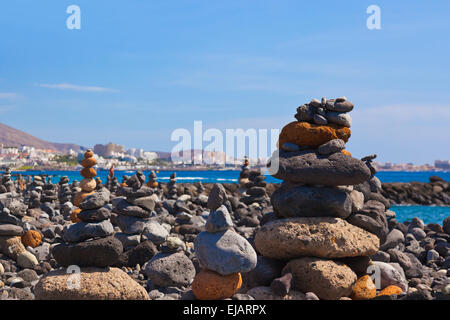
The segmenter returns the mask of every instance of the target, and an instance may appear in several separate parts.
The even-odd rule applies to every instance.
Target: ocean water
[[[443,219],[450,216],[450,207],[426,206],[392,206],[391,210],[395,212],[398,221],[402,222],[410,220],[414,217],[418,217],[424,220],[425,223],[437,223],[442,224]],[[233,170],[211,170],[209,171],[176,171],[177,177],[177,181],[181,183],[190,183],[198,181],[205,183],[238,183],[239,171]],[[415,181],[424,182],[428,182],[430,176],[438,176],[450,182],[450,172],[398,172],[384,171],[377,173],[377,177],[383,182],[410,182]],[[80,181],[82,178],[79,171],[28,171],[24,172],[12,172],[12,174],[33,175],[46,174],[52,177],[52,182],[55,183],[59,181],[60,177],[67,176],[71,182],[74,180]],[[157,171],[157,180],[163,182],[168,182],[173,171]],[[121,183],[123,175],[132,176],[136,171],[123,171],[115,170],[115,175]],[[98,175],[103,182],[105,182],[108,174],[108,170],[98,170]],[[280,183],[281,181],[266,174],[266,181],[269,183]],[[150,171],[143,171],[147,178]]]

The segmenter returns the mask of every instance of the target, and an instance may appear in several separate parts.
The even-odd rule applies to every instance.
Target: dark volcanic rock
[[[142,266],[154,256],[158,251],[155,245],[150,241],[148,240],[141,243],[135,247],[123,253],[120,257],[116,265],[120,267],[126,266],[127,267],[134,267],[138,264]]]
[[[316,153],[310,150],[296,152],[280,152],[279,159],[279,168],[277,173],[273,175],[276,178],[294,183],[311,184],[315,184],[331,186],[344,185],[355,185],[370,180],[371,174],[365,163],[359,160],[340,153],[335,153],[327,157]]]
[[[60,244],[55,246],[52,250],[52,254],[59,265],[64,266],[76,265],[83,267],[91,266],[100,267],[112,266],[117,262],[123,250],[122,243],[114,237],[108,237],[95,240],[82,242],[74,244]]]
[[[271,200],[275,213],[280,217],[304,217],[327,216],[339,217],[345,219],[351,214],[352,208],[352,200],[349,194],[342,190],[337,188],[321,187],[296,186],[294,187],[282,186],[273,193]]]

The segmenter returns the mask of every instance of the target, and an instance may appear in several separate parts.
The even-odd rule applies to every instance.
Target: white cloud
[[[38,84],[39,87],[54,89],[63,90],[81,91],[84,92],[117,92],[117,90],[112,89],[108,88],[93,86],[84,86],[67,83],[62,83],[58,84]]]

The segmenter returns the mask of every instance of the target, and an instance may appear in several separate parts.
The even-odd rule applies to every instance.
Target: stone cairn
[[[16,189],[14,183],[11,179],[11,173],[10,168],[7,168],[3,174],[0,187],[0,193],[4,193],[16,191]]]
[[[67,176],[63,176],[58,183],[59,187],[58,194],[58,199],[61,205],[72,200],[72,191],[69,185],[69,179]]]
[[[247,156],[244,157],[244,162],[241,168],[241,170],[239,178],[238,183],[240,187],[245,187],[245,186],[249,181],[249,162]]]
[[[285,126],[280,133],[279,142],[279,168],[274,177],[283,180],[281,187],[274,192],[271,199],[276,219],[265,224],[256,231],[254,242],[256,249],[265,258],[288,261],[281,273],[282,277],[273,280],[270,288],[262,287],[252,289],[247,293],[258,296],[258,290],[280,296],[313,293],[321,299],[331,300],[349,297],[356,299],[374,298],[376,294],[375,285],[367,274],[371,256],[377,253],[379,247],[384,241],[387,228],[385,209],[383,203],[371,201],[370,183],[374,173],[367,164],[368,159],[359,160],[352,157],[344,148],[350,136],[351,117],[348,113],[355,106],[344,98],[327,100],[323,97],[321,102],[315,99],[299,107],[295,116],[297,120]],[[356,190],[365,190],[365,194]],[[272,157],[271,161],[277,161]]]
[[[136,252],[155,252],[157,248],[153,245],[158,245],[164,242],[168,235],[168,231],[160,224],[155,219],[156,213],[154,210],[156,204],[160,201],[156,194],[154,194],[154,189],[149,187],[145,182],[145,176],[140,170],[136,174],[127,180],[128,186],[119,187],[116,194],[118,196],[112,200],[113,210],[112,222],[120,228],[121,232],[116,233],[115,237],[121,241],[126,252],[120,260],[121,266],[136,266],[136,264],[142,265],[149,260],[152,256],[143,255],[136,258]]]
[[[244,204],[249,205],[256,203],[261,204],[270,202],[270,200],[266,193],[266,188],[267,183],[264,181],[266,177],[262,173],[261,175],[261,170],[257,169],[255,170],[248,170],[248,182],[244,186],[246,189],[245,193],[241,200]]]
[[[112,166],[109,171],[109,173],[107,177],[106,187],[111,193],[115,193],[120,185],[117,179],[118,178],[114,176],[114,170],[113,166]]]
[[[178,197],[178,192],[176,183],[177,179],[176,177],[176,173],[175,172],[170,175],[170,180],[168,184],[168,199],[177,199]]]
[[[65,226],[62,234],[63,242],[53,247],[51,253],[59,266],[70,268],[52,271],[40,280],[35,289],[36,299],[87,299],[103,297],[109,299],[124,299],[124,295],[129,299],[149,299],[146,290],[120,269],[113,268],[123,252],[122,243],[113,236],[114,228],[110,221],[111,212],[107,205],[111,193],[105,188],[95,193],[96,185],[95,179],[96,171],[93,167],[97,164],[92,151],[88,149],[81,163],[83,167],[81,174],[84,178],[80,183],[81,191],[74,196],[74,203],[78,208],[71,217],[75,223]],[[73,290],[67,290],[67,286],[70,281],[69,277],[71,272],[80,272],[80,281],[74,285]],[[98,280],[102,279],[101,284],[89,283],[90,278]],[[75,265],[79,270],[71,269]],[[130,290],[135,292],[129,294]]]
[[[152,170],[148,176],[149,180],[147,183],[147,186],[151,188],[157,188],[158,186],[157,178],[156,174],[154,170]]]
[[[202,270],[196,275],[192,284],[192,289],[196,298],[202,300],[213,300],[230,298],[241,288],[242,282],[242,278],[241,273],[245,273],[250,271],[256,267],[257,259],[256,253],[251,245],[248,241],[233,230],[233,221],[227,208],[224,204],[227,200],[226,191],[222,185],[216,184],[211,190],[208,200],[207,206],[210,210],[205,227],[206,231],[199,233],[196,238],[194,244],[196,256]]]

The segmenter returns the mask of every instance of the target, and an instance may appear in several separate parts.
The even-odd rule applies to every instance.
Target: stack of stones
[[[72,191],[68,183],[69,183],[69,180],[67,176],[63,176],[58,183],[59,184],[58,199],[61,205],[72,200]]]
[[[145,182],[145,177],[141,172],[137,172],[137,174],[127,180],[129,186],[125,187],[120,187],[117,192],[117,197],[112,200],[113,208],[112,222],[120,228],[121,232],[115,234],[115,237],[121,241],[126,251],[132,250],[136,246],[143,240],[149,240],[156,245],[163,243],[166,239],[168,235],[168,231],[153,218],[156,216],[155,205],[159,202],[159,198],[155,195],[153,189],[149,187]],[[132,263],[124,261],[121,263],[127,265]],[[148,261],[134,261],[141,263]],[[134,262],[132,266],[137,265]]]
[[[120,185],[117,178],[113,175],[109,174],[107,178],[107,181],[105,186],[111,193],[115,193],[120,186]]]
[[[244,204],[249,205],[255,203],[262,204],[271,202],[266,193],[266,187],[267,183],[264,181],[266,177],[262,175],[260,170],[258,169],[256,170],[248,170],[248,181],[245,185],[246,190],[244,196],[240,199]]]
[[[147,186],[151,188],[155,188],[158,187],[157,177],[155,172],[152,170],[148,176],[149,180],[147,183]]]
[[[245,156],[244,160],[244,164],[242,165],[240,174],[239,178],[238,183],[240,187],[244,187],[249,181],[249,162],[247,156]]]
[[[57,186],[51,182],[51,178],[49,176],[47,182],[43,187],[43,192],[41,196],[41,203],[42,205],[46,204],[46,206],[54,207],[55,203],[58,199],[57,188]]]
[[[176,174],[175,172],[171,174],[169,183],[168,184],[168,199],[176,199],[178,198],[178,194],[176,182]]]
[[[282,131],[279,138],[280,151],[278,159],[272,157],[271,161],[278,161],[279,167],[274,177],[283,180],[281,187],[273,193],[271,200],[277,220],[268,222],[256,231],[254,243],[257,251],[267,258],[289,261],[282,271],[282,278],[275,279],[272,288],[263,290],[275,290],[282,295],[288,294],[290,288],[305,293],[312,292],[321,299],[332,300],[350,296],[359,276],[364,276],[361,281],[370,288],[370,298],[376,297],[375,287],[367,275],[371,256],[377,252],[381,243],[379,234],[366,229],[372,212],[370,206],[365,208],[364,195],[353,187],[369,182],[373,174],[365,162],[354,158],[345,150],[345,142],[349,140],[351,119],[347,112],[353,110],[353,104],[344,98],[329,100],[313,100],[309,103],[298,108],[296,117],[299,121],[288,124]],[[352,219],[356,215],[360,219]]]
[[[0,193],[15,192],[16,190],[14,183],[11,179],[11,172],[9,168],[7,168],[4,173],[2,177],[2,183],[0,186]]]
[[[93,152],[88,150],[80,164],[84,167],[81,171],[81,175],[85,178],[80,182],[81,191],[74,198],[75,205],[79,208],[72,217],[76,222],[65,227],[62,234],[64,242],[53,247],[51,253],[59,266],[72,268],[75,266],[82,269],[54,270],[40,280],[35,289],[36,299],[62,299],[67,300],[76,299],[149,299],[146,290],[120,269],[112,268],[119,259],[123,251],[122,243],[113,236],[114,229],[110,221],[111,212],[108,207],[110,192],[105,188],[95,193],[96,183],[94,179],[96,172],[93,167],[96,163]],[[68,274],[79,271],[80,280],[71,287]]]
[[[229,211],[225,205],[226,197],[225,190],[221,188],[212,189],[208,201],[208,208],[211,209],[205,227],[206,231],[199,233],[194,244],[196,257],[202,270],[196,276],[191,287],[196,298],[202,300],[213,300],[230,298],[239,290],[242,284],[242,278],[241,273],[245,273],[250,271],[255,268],[257,261],[257,255],[250,243],[244,238],[233,230],[233,223]]]

